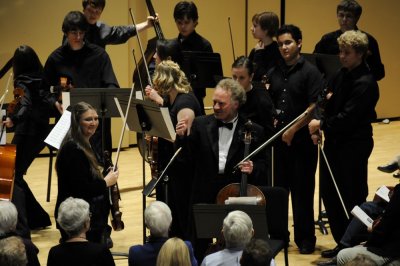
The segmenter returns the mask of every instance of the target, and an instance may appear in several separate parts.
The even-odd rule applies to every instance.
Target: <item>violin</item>
[[[122,213],[119,209],[119,200],[121,199],[119,190],[118,185],[117,183],[116,183],[109,188],[111,205],[111,212],[112,218],[111,222],[112,226],[115,231],[120,231],[124,229],[124,223],[122,220]],[[108,151],[104,151],[104,165],[106,170],[104,174],[104,176],[105,176],[109,169],[113,167],[114,167],[110,157],[110,153]]]
[[[16,89],[15,87],[13,91],[14,99],[8,104],[7,109],[7,116],[10,117],[14,114],[17,113],[21,106],[21,102],[22,98],[24,95],[25,94],[23,89],[18,87]]]
[[[50,92],[56,94],[57,96],[57,101],[61,103],[62,101],[62,92],[69,92],[73,87],[72,83],[70,78],[66,77],[60,77],[60,84],[56,86],[51,86],[50,88]]]
[[[265,197],[261,190],[257,187],[253,185],[247,183],[247,173],[242,173],[241,179],[241,183],[235,183],[229,184],[220,190],[218,194],[216,200],[217,204],[225,204],[225,200],[226,200],[230,197],[256,197],[257,201],[257,205],[266,205]],[[251,141],[251,136],[252,124],[250,120],[245,123],[244,143],[245,145],[244,153],[244,157],[247,157],[249,153]]]

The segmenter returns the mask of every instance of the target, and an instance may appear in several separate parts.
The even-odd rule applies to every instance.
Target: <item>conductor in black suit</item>
[[[212,98],[213,104],[214,114],[204,116],[196,117],[193,122],[190,133],[185,140],[185,147],[182,154],[185,159],[190,161],[191,167],[191,171],[188,175],[192,180],[191,203],[215,203],[218,192],[225,186],[231,183],[240,183],[242,173],[248,174],[248,183],[252,184],[265,183],[261,180],[266,178],[266,157],[264,151],[260,152],[253,158],[241,164],[237,172],[233,173],[233,169],[244,157],[244,149],[243,134],[245,131],[244,124],[247,122],[238,112],[239,107],[246,102],[246,94],[244,90],[238,82],[231,79],[223,79],[217,85]],[[261,145],[265,141],[265,136],[263,128],[253,122],[251,131],[252,133],[252,140],[250,144],[250,152]],[[201,259],[203,245],[199,246],[194,241],[196,246],[195,250],[199,260]],[[179,122],[177,128],[177,134],[181,135]]]

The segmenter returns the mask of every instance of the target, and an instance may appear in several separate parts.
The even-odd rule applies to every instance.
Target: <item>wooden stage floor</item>
[[[143,238],[142,215],[142,160],[137,148],[130,148],[121,152],[119,167],[120,171],[120,176],[118,181],[122,200],[120,204],[123,215],[122,217],[125,224],[125,230],[112,233],[112,238],[114,242],[114,246],[111,251],[115,253],[118,252],[127,253],[130,246],[136,244],[142,243]],[[39,258],[42,265],[46,265],[48,250],[58,243],[60,236],[58,231],[55,227],[53,211],[56,199],[57,189],[57,179],[53,170],[53,178],[51,186],[51,193],[50,202],[46,202],[47,175],[49,160],[47,157],[40,157],[35,160],[29,170],[25,177],[35,196],[45,209],[50,215],[53,222],[52,226],[45,229],[32,232],[32,241],[40,248]],[[383,164],[387,163],[400,152],[400,146],[398,142],[398,137],[400,134],[400,121],[395,121],[388,124],[374,123],[374,138],[375,144],[374,149],[369,161],[369,186],[370,194],[368,199],[372,199],[375,190],[381,185],[394,185],[399,181],[393,178],[391,174],[383,173],[377,170],[377,166]],[[293,241],[293,225],[291,211],[289,209],[289,229],[291,232],[291,240],[289,250],[289,264],[298,266],[307,265],[313,265],[320,260],[320,252],[326,249],[333,248],[335,244],[330,233],[324,236],[316,225],[317,244],[315,252],[310,255],[300,255]],[[318,216],[318,177],[317,182],[315,196],[315,220]],[[128,265],[127,258],[115,256],[116,265]],[[283,255],[282,251],[276,258],[277,265],[284,265]],[[146,172],[149,179],[149,169],[146,163]],[[148,202],[154,199],[147,199]]]

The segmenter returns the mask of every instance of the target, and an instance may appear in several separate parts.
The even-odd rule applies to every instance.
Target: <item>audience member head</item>
[[[250,241],[254,233],[252,221],[250,217],[246,213],[242,211],[237,210],[229,213],[226,217],[223,222],[223,226],[222,230],[227,248],[244,248]]]
[[[28,261],[27,257],[26,252],[25,246],[21,238],[14,236],[6,238],[0,240],[0,265],[5,266],[23,266],[27,265]]]
[[[191,265],[190,257],[188,248],[184,241],[179,238],[175,237],[174,238],[168,239],[163,245],[159,252],[157,259],[157,266],[184,266]]]
[[[14,78],[15,78],[22,74],[39,73],[43,72],[43,67],[36,52],[29,46],[25,45],[21,45],[15,50],[13,58],[13,68]]]
[[[257,34],[256,30],[258,25],[267,37],[268,36],[271,38],[275,37],[278,29],[279,27],[279,19],[277,15],[273,12],[262,12],[254,15],[252,19],[253,27],[253,35],[257,35],[253,37],[260,40],[262,36],[257,36],[260,34]]]
[[[271,249],[269,245],[265,240],[259,239],[251,239],[251,240],[246,246],[243,251],[242,256],[240,260],[240,265],[245,266],[261,266],[270,265],[272,258],[272,253]]]
[[[83,47],[85,34],[87,31],[89,25],[86,18],[85,18],[84,14],[78,11],[70,11],[65,17],[62,26],[62,30],[66,37],[69,47],[73,50],[79,50]]]
[[[337,9],[337,15],[338,21],[340,28],[343,32],[349,30],[354,30],[359,19],[362,13],[362,8],[357,1],[353,0],[343,0],[338,4]]]
[[[172,221],[172,217],[170,208],[164,202],[158,201],[153,201],[145,210],[144,217],[146,226],[150,231],[151,237],[168,237],[169,229]]]
[[[188,93],[191,89],[190,84],[187,79],[185,74],[180,68],[178,64],[170,60],[164,60],[159,63],[156,67],[153,79],[153,84],[155,89],[162,95],[168,95],[171,90],[175,90],[179,93]]]
[[[341,62],[343,67],[348,69],[349,71],[355,68],[360,65],[367,56],[368,48],[368,39],[365,33],[363,33],[360,31],[346,31],[338,38],[339,48],[339,58]]]
[[[254,74],[254,68],[253,63],[249,58],[244,56],[241,56],[236,59],[232,65],[232,78],[237,81],[238,81],[240,85],[244,88],[246,92],[250,90],[251,88],[252,81]]]
[[[79,236],[85,233],[89,230],[90,226],[90,215],[89,204],[85,200],[77,198],[69,197],[63,201],[60,205],[58,210],[57,221],[60,226],[67,234],[70,238]]]
[[[83,0],[82,3],[83,8],[83,12],[86,18],[88,23],[92,25],[96,23],[99,20],[102,13],[105,7],[105,0]]]
[[[161,61],[166,60],[171,60],[178,64],[179,65],[181,65],[183,61],[183,57],[181,49],[178,42],[174,39],[170,40],[162,39],[158,39],[160,40],[157,40],[156,48],[156,52],[154,56],[156,60],[156,64],[158,65]]]
[[[185,38],[189,36],[195,29],[198,23],[198,13],[196,5],[192,2],[185,1],[181,1],[176,4],[174,10],[174,17],[176,25],[180,34]]]
[[[379,265],[368,256],[363,254],[358,254],[355,258],[348,262],[343,265],[346,266],[376,266]]]
[[[14,204],[10,201],[0,200],[0,236],[5,235],[16,230],[17,223],[18,219],[18,213],[16,208]]]
[[[293,25],[284,25],[278,30],[277,37],[278,46],[282,57],[287,65],[294,65],[300,57],[300,53],[302,45],[302,32],[297,26]]]
[[[213,100],[213,105],[214,115],[216,119],[225,122],[229,122],[237,116],[238,111],[239,107],[245,103],[246,99],[246,93],[242,86],[236,81],[232,79],[226,78],[228,79],[222,79],[217,85],[212,98]]]

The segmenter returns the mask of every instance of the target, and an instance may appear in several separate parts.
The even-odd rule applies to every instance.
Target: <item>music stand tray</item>
[[[260,238],[265,240],[269,240],[269,235],[268,230],[265,206],[255,205],[228,205],[206,204],[194,204],[193,209],[195,224],[196,232],[198,238],[214,238],[219,237],[222,229],[224,219],[230,211],[239,210],[246,212],[252,220],[256,238]]]
[[[100,116],[108,117],[120,117],[120,114],[114,100],[115,97],[125,99],[129,99],[130,95],[130,89],[112,88],[73,88],[69,93],[70,106],[82,101],[88,103],[98,110]]]

